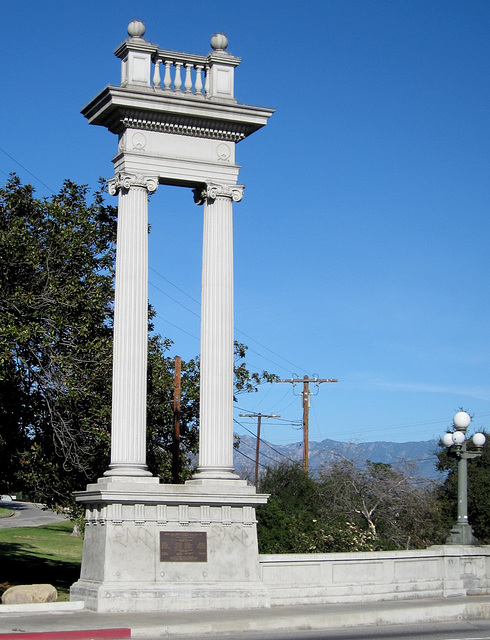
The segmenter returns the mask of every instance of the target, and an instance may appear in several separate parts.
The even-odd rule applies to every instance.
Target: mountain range
[[[442,482],[444,475],[436,469],[436,454],[438,446],[437,440],[401,443],[384,441],[357,443],[347,443],[326,439],[319,442],[309,441],[309,473],[313,475],[334,460],[345,459],[351,460],[357,465],[363,465],[368,461],[388,464],[412,477]],[[261,440],[260,444],[259,473],[263,472],[266,467],[275,465],[287,460],[301,463],[303,456],[303,442],[284,445],[277,445]],[[256,440],[253,436],[239,435],[239,448],[234,450],[234,464],[236,472],[241,476],[253,480],[255,466]]]

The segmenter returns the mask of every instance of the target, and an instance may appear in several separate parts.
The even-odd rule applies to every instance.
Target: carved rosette
[[[108,180],[108,187],[110,195],[116,195],[121,189],[128,190],[133,187],[145,188],[149,194],[153,192],[158,188],[158,177],[122,173],[118,173],[114,178]]]
[[[201,205],[207,200],[215,200],[218,198],[228,198],[236,202],[242,201],[243,195],[244,185],[227,185],[210,183],[202,186],[194,188],[194,200],[196,204]]]

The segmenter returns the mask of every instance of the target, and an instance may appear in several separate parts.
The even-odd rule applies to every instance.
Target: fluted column
[[[242,200],[243,186],[209,184],[204,188],[197,188],[194,193],[196,203],[204,205],[202,286],[200,380],[200,428],[199,467],[194,479],[235,479],[239,477],[233,473],[233,387],[234,383],[233,360],[234,325],[233,318],[233,226],[232,203]]]
[[[146,402],[147,368],[148,302],[148,193],[155,191],[158,185],[158,179],[153,177],[120,174],[109,182],[109,192],[113,195],[119,193],[117,233],[116,272],[114,314],[112,410],[111,450],[111,461],[109,469],[104,476],[151,476],[146,465]]]

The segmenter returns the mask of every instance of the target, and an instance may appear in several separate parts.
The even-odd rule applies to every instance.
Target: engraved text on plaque
[[[207,540],[205,532],[188,532],[160,532],[160,562],[207,562]]]

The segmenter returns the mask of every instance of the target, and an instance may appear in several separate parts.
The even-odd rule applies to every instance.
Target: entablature
[[[113,134],[120,134],[127,128],[161,131],[196,137],[202,137],[239,142],[267,124],[267,120],[274,113],[271,109],[238,104],[210,102],[192,97],[169,95],[149,89],[108,86],[93,100],[82,109],[82,114],[88,119],[89,123],[107,127]]]

